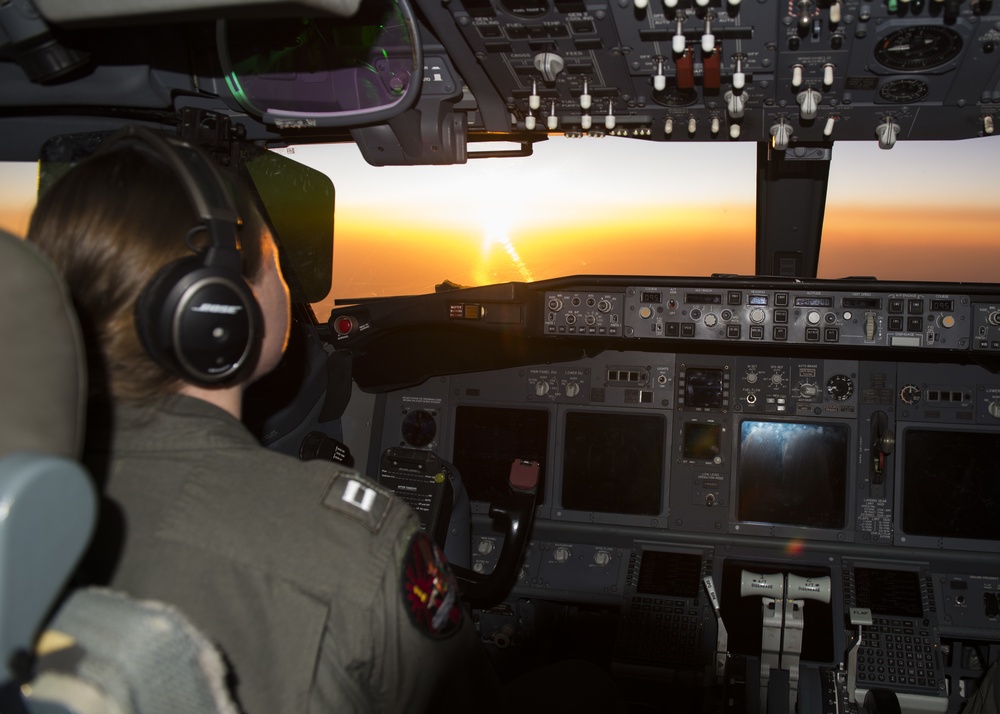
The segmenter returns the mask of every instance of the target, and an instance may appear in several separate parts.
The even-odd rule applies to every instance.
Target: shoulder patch
[[[338,471],[330,481],[325,490],[320,503],[323,507],[357,521],[373,532],[378,532],[382,526],[392,504],[392,496],[391,492],[351,471]]]
[[[452,635],[460,629],[463,621],[463,612],[459,597],[458,585],[442,551],[425,532],[418,531],[411,538],[404,560],[402,577],[404,605],[414,626],[423,634],[434,639],[443,639]]]

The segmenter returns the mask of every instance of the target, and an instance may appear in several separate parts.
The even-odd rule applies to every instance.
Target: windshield
[[[670,144],[627,140],[554,137],[535,146],[533,157],[477,160],[454,166],[374,167],[365,163],[354,145],[295,146],[280,151],[329,175],[337,188],[333,288],[327,299],[314,307],[322,320],[336,300],[426,293],[445,280],[464,285],[536,280],[575,274],[672,275],[753,274],[755,263],[755,146],[750,144]],[[1000,254],[994,227],[1000,223],[1000,203],[994,199],[1000,148],[994,140],[954,142],[901,142],[891,151],[880,150],[875,143],[842,142],[833,149],[818,277],[874,276],[882,280],[993,282]]]
[[[332,292],[314,307],[319,318],[325,319],[336,300],[428,293],[445,280],[465,287],[508,281],[533,281],[574,274],[670,275],[753,274],[755,262],[755,144],[668,144],[627,140],[554,137],[536,145],[533,157],[473,160],[456,166],[372,167],[353,144],[299,145],[275,151],[326,173],[337,187]],[[874,276],[882,280],[994,282],[1000,255],[995,226],[1000,225],[1000,203],[994,197],[1000,162],[1000,145],[987,139],[952,142],[900,142],[889,152],[872,143],[841,142],[833,150],[818,277]],[[0,164],[0,227],[19,235],[25,234],[36,188],[36,163]]]

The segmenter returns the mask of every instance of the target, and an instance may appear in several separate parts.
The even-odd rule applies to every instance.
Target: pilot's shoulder
[[[321,493],[318,494],[320,507],[349,521],[357,523],[363,528],[373,533],[381,531],[395,511],[408,512],[407,508],[390,490],[385,488],[352,470],[333,465],[329,470],[329,475]]]

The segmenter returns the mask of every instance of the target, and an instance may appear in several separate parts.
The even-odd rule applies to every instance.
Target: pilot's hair
[[[167,263],[193,254],[185,241],[205,241],[205,231],[189,233],[197,220],[192,202],[178,176],[164,163],[132,147],[94,155],[64,174],[41,196],[29,224],[28,238],[47,252],[66,279],[78,311],[87,343],[92,396],[103,394],[132,405],[153,402],[176,391],[180,380],[155,362],[143,349],[136,327],[135,305],[143,289]],[[230,191],[244,221],[239,231],[243,274],[251,283],[261,276],[263,220],[243,191]]]

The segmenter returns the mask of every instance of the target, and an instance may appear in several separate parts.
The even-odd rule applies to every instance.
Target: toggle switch
[[[834,66],[832,63],[828,63],[823,66],[823,86],[828,89],[833,86],[834,78]]]
[[[672,49],[675,54],[682,54],[685,52],[686,44],[686,39],[683,33],[683,27],[684,15],[678,15],[676,19],[676,32],[672,39]]]
[[[741,54],[734,55],[735,69],[732,80],[732,85],[735,90],[739,90],[744,89],[746,77],[743,67],[743,63],[745,56]]]
[[[828,117],[824,126],[823,133],[824,137],[829,138],[831,137],[834,129],[837,118],[832,116]]]
[[[705,54],[708,55],[713,53],[715,49],[715,36],[712,32],[711,23],[714,17],[711,13],[707,13],[705,19],[705,29],[701,41],[702,49]]]
[[[657,62],[657,68],[653,80],[653,84],[654,90],[662,92],[666,86],[666,78],[663,69],[663,60],[659,59]]]
[[[792,78],[791,83],[793,88],[797,89],[801,86],[803,79],[803,67],[801,64],[797,64],[792,67]]]

